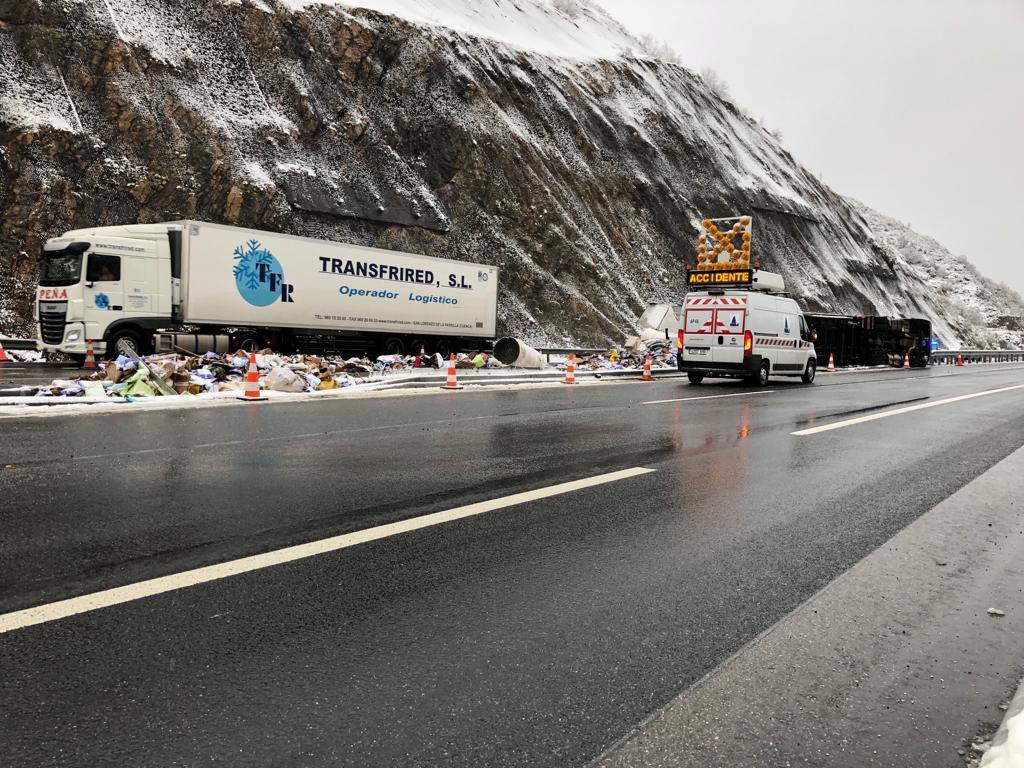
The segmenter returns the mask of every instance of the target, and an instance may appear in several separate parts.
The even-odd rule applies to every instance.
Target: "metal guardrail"
[[[37,349],[37,342],[33,339],[23,339],[0,337],[0,345],[6,350],[33,351]]]
[[[579,356],[607,353],[610,347],[596,348],[591,349],[583,348],[536,348],[537,352],[545,356],[545,360],[549,363],[552,355],[557,355],[562,356],[572,354]]]
[[[956,364],[957,359],[961,357],[965,364],[995,363],[1010,362],[1024,362],[1024,350],[939,350],[930,352],[931,361],[937,361],[937,364]]]

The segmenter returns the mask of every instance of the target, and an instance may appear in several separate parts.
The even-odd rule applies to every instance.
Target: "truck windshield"
[[[42,259],[39,284],[43,286],[65,286],[77,284],[81,279],[82,254],[60,254],[44,254]]]

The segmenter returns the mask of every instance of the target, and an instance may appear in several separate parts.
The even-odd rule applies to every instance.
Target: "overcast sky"
[[[782,130],[784,144],[802,163],[840,193],[852,196],[934,238],[952,251],[967,255],[986,275],[1004,281],[1024,294],[1024,79],[1024,0],[597,0],[636,34],[649,33],[671,45],[690,69],[714,68],[729,84],[734,99],[769,128]]]

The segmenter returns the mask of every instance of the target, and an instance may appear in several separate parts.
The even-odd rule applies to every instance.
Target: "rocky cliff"
[[[700,218],[745,213],[755,216],[754,258],[785,275],[789,288],[809,309],[880,314],[929,313],[931,288],[873,235],[862,213],[811,175],[765,130],[685,68],[639,57],[622,28],[586,4],[524,0],[462,5],[495,13],[515,28],[524,18],[546,36],[573,42],[569,55],[559,55],[559,40],[531,51],[523,40],[473,35],[497,26],[485,17],[462,29],[363,9],[291,0],[0,0],[0,332],[28,331],[36,256],[45,238],[83,225],[194,218],[495,264],[503,269],[499,328],[541,343],[603,343],[629,334],[648,300],[679,301]],[[966,330],[949,321],[941,333],[966,335]],[[455,0],[431,0],[450,12]]]

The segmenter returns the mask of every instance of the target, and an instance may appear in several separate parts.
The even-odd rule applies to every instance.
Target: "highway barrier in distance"
[[[934,364],[951,365],[991,363],[1001,363],[1024,362],[1024,350],[968,350],[939,350],[931,352],[931,359]],[[962,363],[957,361],[962,359]]]

